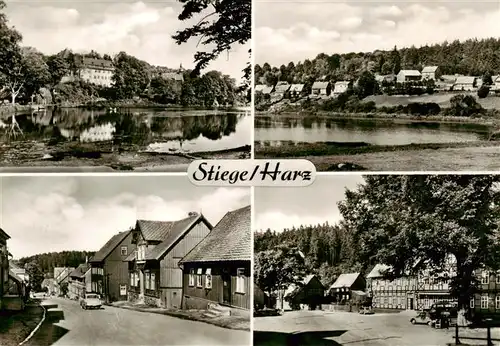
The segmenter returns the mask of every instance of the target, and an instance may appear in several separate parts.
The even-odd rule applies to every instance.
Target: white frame
[[[245,275],[245,269],[243,268],[237,268],[236,274],[236,287],[235,291],[236,293],[245,294],[245,278],[244,273]]]
[[[123,256],[128,256],[128,247],[126,246],[121,246],[121,250],[120,248],[121,254]]]
[[[482,295],[481,298],[481,306],[480,304],[481,309],[488,309],[489,305],[489,296],[487,295]]]
[[[202,268],[197,268],[196,274],[196,287],[201,288],[203,287],[203,279],[202,281],[203,272]]]
[[[205,277],[206,275],[205,282],[205,288],[208,289],[212,289],[212,279],[211,268],[207,268],[205,272]]]
[[[195,285],[195,269],[193,268],[191,268],[189,272],[188,285],[190,287],[194,287]]]

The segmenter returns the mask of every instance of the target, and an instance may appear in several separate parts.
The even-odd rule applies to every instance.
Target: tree
[[[298,249],[294,247],[290,247],[286,245],[282,245],[272,250],[268,250],[256,253],[254,265],[254,276],[255,284],[271,296],[276,290],[282,296],[286,288],[293,284],[300,284],[304,276],[304,263]]]
[[[60,293],[62,297],[63,295],[63,297],[67,295],[68,291],[69,291],[68,284],[67,282],[63,282],[62,284],[61,282],[60,289]]]
[[[426,269],[436,273],[443,271],[447,265],[446,260],[451,254],[455,260],[455,275],[450,280],[451,294],[458,299],[459,306],[463,309],[468,308],[471,295],[475,286],[474,271],[485,266],[492,270],[498,269],[500,262],[500,236],[499,232],[500,202],[499,177],[491,175],[474,175],[404,176],[389,175],[391,176],[365,176],[365,184],[354,190],[346,190],[345,200],[339,203],[344,225],[349,230],[351,238],[359,243],[358,255],[365,268],[376,263],[382,263],[393,268],[386,275],[391,279],[407,275],[414,275]]]
[[[62,57],[58,55],[52,55],[47,58],[47,63],[49,71],[51,77],[51,81],[53,85],[57,85],[61,80],[63,76],[67,75],[70,69],[69,63]]]
[[[35,292],[40,292],[42,288],[41,287],[42,281],[43,283],[44,276],[39,263],[35,260],[26,264],[25,269],[29,277],[29,281],[31,289]]]
[[[177,18],[181,21],[186,21],[191,19],[196,15],[203,16],[198,23],[176,33],[173,37],[177,44],[183,44],[193,38],[199,38],[198,44],[214,47],[209,52],[199,51],[195,54],[194,58],[196,66],[192,73],[198,74],[212,61],[216,59],[221,53],[230,51],[235,44],[245,44],[251,37],[251,0],[245,0],[236,1],[232,0],[179,0],[183,4],[183,9]]]
[[[375,77],[372,73],[368,71],[364,71],[359,78],[355,92],[361,100],[368,96],[377,94],[379,91],[379,85],[375,78]]]
[[[484,110],[481,105],[477,102],[475,98],[471,95],[458,94],[454,96],[450,99],[450,110],[451,115],[456,116],[463,116],[468,117],[473,115],[479,113],[483,112]]]
[[[118,99],[129,99],[143,92],[147,87],[149,83],[148,68],[147,63],[127,54],[124,52],[120,52],[116,57],[114,62],[115,68],[114,74],[112,78],[114,82],[114,86]]]
[[[490,89],[488,86],[484,85],[482,85],[478,90],[477,92],[478,98],[486,98],[488,96]]]

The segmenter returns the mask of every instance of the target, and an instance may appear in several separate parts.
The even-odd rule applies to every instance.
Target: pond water
[[[102,111],[69,108],[52,110],[48,109],[32,113],[6,117],[0,121],[1,132],[0,137],[4,145],[13,145],[20,142],[44,142],[49,147],[64,143],[94,143],[96,150],[102,145],[108,147],[110,143],[117,149],[163,152],[181,151],[186,152],[204,152],[217,151],[235,148],[250,144],[252,125],[250,112],[240,111],[204,111],[136,109],[118,109],[114,114]],[[14,121],[19,125],[14,128],[14,135],[11,126]]]
[[[306,142],[310,143],[319,142],[340,142],[344,143],[363,142],[373,145],[402,145],[411,144],[465,142],[483,140],[488,139],[488,127],[483,125],[475,125],[452,123],[391,121],[366,119],[330,119],[308,118],[276,118],[259,116],[255,118],[255,142],[270,145],[279,145],[285,142],[290,143]]]

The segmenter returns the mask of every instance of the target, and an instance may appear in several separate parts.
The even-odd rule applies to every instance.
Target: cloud
[[[181,23],[177,18],[180,8],[178,3],[150,3],[146,2],[122,3],[101,2],[87,4],[70,2],[30,4],[10,3],[6,8],[9,21],[23,34],[23,44],[34,47],[46,54],[54,54],[66,48],[79,52],[94,50],[101,53],[114,54],[124,51],[152,64],[175,68],[182,64],[186,68],[194,68],[193,57],[197,49],[210,49],[196,47],[197,40],[178,46],[171,36],[185,27],[188,23]],[[239,80],[243,76],[242,69],[247,65],[249,44],[236,46],[229,56],[224,54],[211,64],[207,70],[219,70]]]
[[[19,189],[2,189],[2,199],[1,226],[12,238],[7,242],[11,252],[17,258],[28,255],[45,252],[71,250],[98,250],[114,234],[128,229],[135,224],[137,219],[160,220],[170,221],[185,218],[190,211],[202,212],[212,224],[216,224],[227,212],[250,204],[250,190],[246,188],[201,188],[189,185],[183,186],[186,197],[171,198],[168,189],[152,193],[136,193],[141,188],[128,192],[130,185],[140,186],[144,179],[136,178],[135,182],[114,182],[114,191],[101,196],[102,187],[94,184],[110,184],[93,177],[95,197],[82,197],[82,190],[89,190],[87,186],[79,186],[82,178],[65,178],[55,182],[46,178],[35,178],[27,182]],[[170,177],[162,178],[157,182],[166,181]]]
[[[257,2],[255,12],[257,27],[255,31],[256,63],[262,64],[267,62],[274,66],[311,59],[321,53],[331,54],[335,53],[364,52],[380,49],[390,49],[396,46],[400,47],[419,46],[447,41],[495,37],[500,36],[500,27],[497,22],[500,17],[500,9],[496,3],[415,3],[411,4],[399,2],[381,5],[370,2],[359,2],[355,4],[315,2],[311,3],[294,3],[294,6],[287,6],[282,2]],[[305,35],[313,31],[315,35]],[[287,15],[279,16],[282,12]]]

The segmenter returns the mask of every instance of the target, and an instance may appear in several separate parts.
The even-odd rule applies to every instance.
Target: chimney
[[[196,216],[199,214],[197,212],[193,211],[191,212],[189,212],[188,215],[190,217]]]

